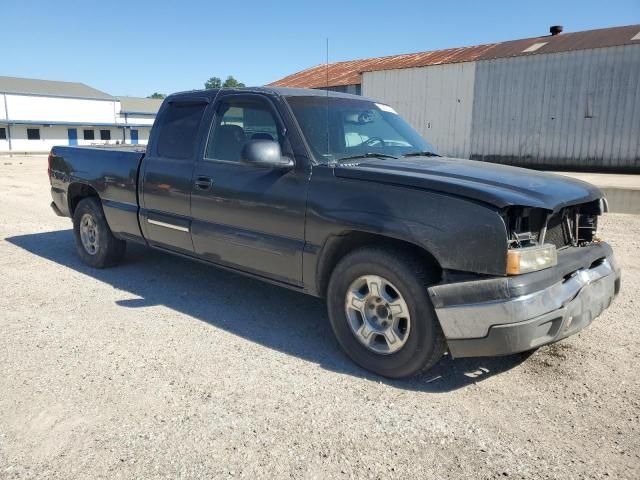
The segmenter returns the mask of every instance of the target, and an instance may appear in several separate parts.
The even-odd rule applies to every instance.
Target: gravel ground
[[[137,246],[129,249],[124,265],[99,272],[83,266],[75,256],[70,222],[51,213],[45,158],[0,158],[0,434],[0,478],[8,478],[419,478],[423,479],[498,478],[640,478],[640,389],[638,372],[640,321],[640,216],[610,214],[603,220],[602,233],[613,245],[624,270],[622,294],[587,331],[532,354],[490,359],[442,360],[430,373],[408,381],[389,381],[368,374],[349,362],[332,337],[322,301]]]

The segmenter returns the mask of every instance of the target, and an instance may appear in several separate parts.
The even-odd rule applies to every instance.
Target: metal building
[[[546,169],[605,170],[640,172],[640,24],[581,32],[561,33],[561,28],[552,27],[552,35],[470,47],[334,63],[328,66],[329,88],[362,94],[390,104],[415,126],[418,131],[445,155]],[[327,65],[320,65],[275,81],[271,85],[311,88],[327,88]]]

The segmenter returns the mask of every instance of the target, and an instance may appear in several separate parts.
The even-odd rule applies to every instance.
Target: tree
[[[230,75],[231,76],[228,76],[223,85],[223,87],[233,88],[236,87],[238,88],[245,87],[244,83],[240,82]]]
[[[207,89],[216,89],[221,87],[222,83],[220,78],[216,77],[211,77],[210,79],[206,81],[204,85],[206,90]]]
[[[166,96],[166,94],[155,92],[154,93],[148,96],[147,98],[152,99],[164,99]]]
[[[206,89],[229,88],[238,88],[245,87],[245,84],[236,80],[233,76],[229,75],[223,83],[219,77],[212,77],[204,83]]]

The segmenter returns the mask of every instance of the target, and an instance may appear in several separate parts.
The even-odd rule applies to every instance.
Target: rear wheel
[[[437,274],[420,259],[392,249],[372,248],[363,248],[346,256],[334,269],[328,286],[327,299],[329,315],[333,331],[345,352],[359,365],[373,372],[387,377],[396,378],[412,376],[433,366],[442,356],[446,348],[446,343],[427,292],[427,287],[437,281]]]
[[[93,196],[80,201],[75,210],[73,218],[75,240],[77,253],[85,264],[95,268],[103,268],[115,265],[120,262],[125,253],[126,242],[115,237],[107,223],[100,201]]]

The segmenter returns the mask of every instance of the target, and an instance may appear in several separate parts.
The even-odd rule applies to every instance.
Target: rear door
[[[304,242],[304,221],[309,171],[309,164],[294,154],[297,144],[286,131],[284,122],[272,99],[263,94],[223,92],[218,95],[214,106],[207,144],[194,169],[192,201],[192,235],[195,252],[204,259],[298,286],[302,281],[302,257]],[[287,170],[261,168],[240,163],[240,153],[245,143],[252,139],[271,139],[279,142],[284,154],[295,159],[295,167]]]
[[[191,240],[191,214],[190,201],[192,186],[192,177],[196,156],[206,131],[202,121],[209,100],[205,97],[179,97],[174,101],[169,101],[158,115],[157,125],[158,131],[144,158],[140,175],[140,223],[146,239],[153,245],[189,254],[193,253],[193,244]]]

